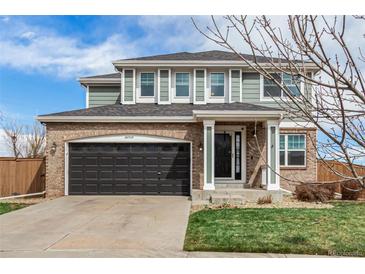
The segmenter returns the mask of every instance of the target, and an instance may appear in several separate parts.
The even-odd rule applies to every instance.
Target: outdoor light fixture
[[[54,141],[50,149],[50,153],[53,155],[56,151],[57,145]]]

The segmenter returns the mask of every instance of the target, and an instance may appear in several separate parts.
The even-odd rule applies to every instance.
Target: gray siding
[[[205,78],[205,74],[204,70],[198,70],[196,71],[195,88],[195,100],[198,101],[204,101],[205,92],[204,87]]]
[[[133,80],[134,82],[133,74],[133,70],[125,70],[124,73],[124,101],[133,101],[133,92],[134,94],[133,85]]]
[[[240,102],[240,91],[241,93],[240,86],[240,71],[238,70],[232,70],[231,73],[231,87],[232,97],[231,95],[232,101],[236,102]]]
[[[105,105],[115,104],[119,104],[120,102],[121,90],[120,86],[89,86],[89,107],[95,107]]]
[[[169,101],[169,75],[168,70],[161,70],[160,73],[160,101],[163,102]]]
[[[243,102],[252,103],[260,103],[260,77],[258,73],[243,73],[242,78],[242,100]]]

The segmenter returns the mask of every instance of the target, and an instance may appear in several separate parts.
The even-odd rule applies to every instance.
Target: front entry
[[[232,176],[232,138],[231,134],[227,133],[216,133],[215,136],[215,177],[218,178],[231,178]]]
[[[244,163],[245,147],[243,144],[245,139],[245,135],[244,128],[241,127],[237,128],[236,127],[226,130],[217,130],[215,134],[215,153],[214,160],[215,158],[214,170],[215,178],[218,180],[227,180],[238,181],[242,182],[245,178],[243,175],[244,169]]]

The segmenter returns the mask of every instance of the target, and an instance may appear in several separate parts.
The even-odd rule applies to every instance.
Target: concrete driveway
[[[188,219],[190,207],[190,201],[185,197],[120,196],[67,196],[35,205],[0,216],[0,257],[96,257],[182,257],[182,250]]]

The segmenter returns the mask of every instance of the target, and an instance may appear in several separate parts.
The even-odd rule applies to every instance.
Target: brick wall
[[[280,169],[280,173],[283,178],[280,179],[281,187],[288,190],[293,191],[295,190],[295,185],[298,181],[307,182],[317,182],[317,161],[315,145],[317,141],[317,133],[316,129],[281,129],[279,133],[299,133],[306,134],[306,166],[302,168],[297,168],[283,167]],[[296,182],[289,181],[291,180]]]
[[[203,146],[203,123],[182,123],[168,124],[162,123],[158,124],[144,123],[133,124],[128,123],[50,123],[47,124],[46,169],[46,190],[48,196],[60,196],[64,195],[64,179],[65,169],[64,154],[65,142],[76,139],[99,136],[123,134],[136,134],[169,137],[190,141],[192,142],[192,184],[194,189],[203,189],[204,164],[203,151],[199,149]],[[265,164],[266,160],[266,152],[265,129],[262,123],[242,123],[225,123],[217,122],[216,125],[239,125],[246,126],[247,135],[246,136],[246,182],[248,182],[257,165]],[[311,182],[315,181],[317,176],[316,159],[316,155],[312,141],[316,143],[316,130],[281,129],[280,133],[303,133],[307,134],[307,158],[306,167],[297,169],[281,168],[281,175],[286,178]],[[286,189],[294,190],[293,183],[285,179],[281,179],[281,186]],[[254,181],[254,185],[259,185],[261,181],[261,171],[259,171]],[[51,154],[50,149],[54,142],[57,147],[56,152]],[[260,161],[260,154],[264,159]],[[259,144],[257,145],[256,138]]]
[[[106,135],[127,134],[135,134],[150,135],[176,138],[191,141],[193,146],[192,151],[192,166],[193,188],[202,188],[203,184],[203,152],[198,147],[203,144],[203,127],[202,123],[185,123],[167,124],[163,123],[159,124],[143,123],[134,124],[126,123],[102,123],[47,123],[46,170],[46,190],[48,196],[60,196],[64,195],[64,179],[65,169],[64,154],[65,142],[76,139]],[[54,142],[57,147],[55,154],[50,154],[50,149]]]

